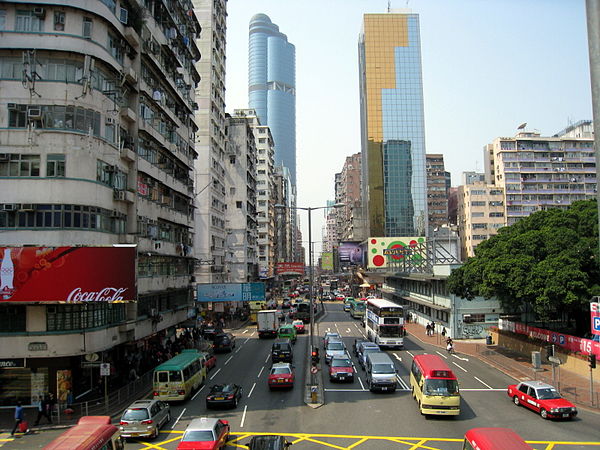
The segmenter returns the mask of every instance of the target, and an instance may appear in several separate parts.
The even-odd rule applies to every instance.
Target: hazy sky
[[[420,16],[426,143],[426,153],[442,153],[454,187],[459,185],[462,171],[483,171],[483,146],[499,136],[513,136],[521,123],[527,122],[527,128],[551,136],[579,119],[592,119],[591,95],[584,0],[391,0],[391,6],[396,9],[409,8]],[[228,112],[248,106],[247,84],[248,24],[255,13],[266,13],[296,47],[297,165],[298,188],[298,207],[323,207],[334,195],[334,173],[340,172],[346,157],[361,150],[357,42],[364,13],[378,13],[387,11],[388,0],[229,0],[227,26],[226,108]],[[322,211],[313,211],[313,241],[321,241],[321,229],[324,223]],[[306,212],[299,211],[303,240],[308,240]],[[316,254],[320,251],[320,242],[316,242]]]

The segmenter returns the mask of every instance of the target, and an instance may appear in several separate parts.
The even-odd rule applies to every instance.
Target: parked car
[[[295,376],[293,368],[290,363],[275,363],[271,368],[270,372],[268,376],[268,385],[271,390],[275,388],[286,387],[293,388]]]
[[[304,334],[305,332],[305,326],[303,321],[301,320],[294,320],[292,323],[292,325],[296,328],[296,332],[299,334]]]
[[[225,448],[228,440],[229,440],[230,426],[228,421],[223,419],[211,418],[204,417],[193,419],[186,429],[176,450],[192,449],[213,450]]]
[[[231,352],[235,346],[235,336],[230,333],[220,333],[215,335],[213,339],[213,348],[215,352]]]
[[[287,339],[283,340],[279,340],[273,343],[272,348],[271,354],[271,358],[273,363],[280,362],[287,362],[292,363],[293,359],[293,353],[292,346],[291,342]]]
[[[354,368],[352,362],[349,357],[332,357],[329,368],[329,376],[331,381],[345,381],[354,382]]]
[[[160,428],[169,422],[171,418],[169,405],[163,401],[151,399],[152,400],[138,400],[131,404],[122,414],[119,427],[123,438],[144,437],[150,437],[152,440],[158,436]]]
[[[546,383],[539,381],[524,381],[514,385],[509,385],[507,389],[507,394],[517,406],[524,406],[540,414],[542,418],[546,419],[555,418],[566,418],[573,419],[577,414],[577,409],[572,403],[562,397],[556,388]]]
[[[235,408],[241,399],[242,393],[242,387],[236,384],[218,384],[212,386],[206,398],[206,407],[210,408],[218,406],[229,406]]]
[[[293,444],[286,440],[283,436],[277,435],[263,435],[261,436],[254,436],[251,440],[247,445],[249,450],[284,450],[288,448]]]

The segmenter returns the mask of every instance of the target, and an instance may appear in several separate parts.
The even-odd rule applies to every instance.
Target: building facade
[[[362,151],[362,205],[368,213],[369,236],[425,236],[428,231],[428,218],[426,196],[425,146],[419,15],[408,12],[390,12],[379,14],[365,14],[362,30],[359,39],[359,63]]]
[[[2,331],[0,358],[24,359],[23,368],[0,369],[0,385],[20,385],[24,391],[0,393],[0,406],[16,402],[15,396],[25,402],[33,402],[39,390],[57,392],[58,379],[67,375],[82,382],[73,386],[75,395],[93,387],[99,372],[83,366],[84,355],[97,353],[104,362],[119,362],[129,347],[144,348],[154,339],[163,338],[187,317],[192,298],[193,190],[192,168],[195,157],[194,88],[201,79],[193,64],[201,57],[194,40],[202,30],[189,1],[144,3],[123,0],[75,2],[4,2],[1,7],[0,67],[4,114],[0,114],[0,226],[3,246],[20,248],[30,246],[45,248],[136,245],[137,295],[134,303],[112,303],[105,301],[48,304],[38,297],[15,305],[6,300],[0,307],[0,327]],[[86,268],[96,281],[104,276],[91,265]],[[126,376],[115,363],[111,379]]]
[[[202,27],[202,31],[197,37],[196,43],[203,58],[196,63],[196,68],[202,80],[196,88],[196,104],[195,121],[198,128],[195,138],[198,157],[194,162],[194,255],[197,259],[195,278],[197,283],[224,283],[227,275],[225,263],[226,237],[225,209],[226,205],[225,173],[226,163],[225,108],[226,10],[227,0],[193,0],[195,13]]]
[[[426,161],[427,183],[427,200],[429,219],[429,225],[430,229],[438,228],[444,225],[448,224],[448,184],[447,172],[445,171],[443,154],[426,154]]]

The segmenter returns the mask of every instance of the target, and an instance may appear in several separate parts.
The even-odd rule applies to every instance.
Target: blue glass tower
[[[290,171],[292,183],[296,187],[296,169],[295,82],[295,47],[287,41],[287,36],[279,31],[279,27],[271,22],[270,18],[264,14],[257,14],[250,20],[249,31],[249,70],[248,77],[249,107],[255,109],[262,125],[269,126],[274,140],[276,165],[287,167]]]

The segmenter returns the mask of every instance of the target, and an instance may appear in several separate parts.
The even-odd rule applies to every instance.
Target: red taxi
[[[301,320],[294,320],[292,323],[292,325],[296,328],[296,332],[299,334],[303,334],[305,331],[305,326],[303,321]]]
[[[562,397],[554,387],[546,383],[539,381],[524,381],[516,385],[509,385],[507,391],[508,396],[512,399],[515,405],[520,406],[524,406],[540,414],[542,418],[546,419],[553,418],[574,418],[577,414],[577,409],[572,403]]]
[[[282,387],[286,387],[293,388],[295,375],[291,364],[287,363],[274,363],[271,369],[270,373],[268,377],[268,385],[271,390],[277,388]]]
[[[337,296],[336,294],[335,300],[338,301],[344,301],[346,297],[344,295],[340,294],[338,294]]]
[[[220,419],[203,417],[192,420],[186,429],[177,447],[177,450],[214,450],[226,448],[229,438],[230,428],[229,421]]]
[[[329,376],[331,381],[344,381],[353,382],[354,378],[354,369],[351,360],[347,357],[333,357],[330,364],[329,369]]]

